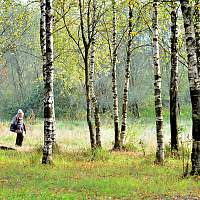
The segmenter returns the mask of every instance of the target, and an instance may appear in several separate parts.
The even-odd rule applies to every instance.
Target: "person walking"
[[[23,113],[22,109],[19,109],[16,115],[13,117],[10,128],[10,131],[15,132],[17,133],[16,142],[16,144],[14,145],[19,146],[21,147],[23,142],[24,136],[24,132],[26,135],[26,129],[25,125],[23,121],[24,115],[24,111]]]

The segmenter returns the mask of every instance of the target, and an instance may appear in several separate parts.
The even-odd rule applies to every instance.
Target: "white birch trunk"
[[[52,0],[46,0],[46,52],[46,67],[44,81],[44,143],[43,154],[42,163],[45,164],[51,164],[52,162],[52,143],[53,145],[52,135],[54,127],[54,104],[53,83],[54,76],[53,55],[53,37],[52,33],[53,29],[53,17]]]
[[[189,82],[190,92],[192,107],[192,133],[193,145],[191,157],[192,164],[192,168],[191,175],[196,174],[200,175],[200,122],[200,81],[199,77],[197,64],[196,47],[196,43],[194,33],[194,27],[192,17],[192,7],[189,2],[189,0],[182,0],[180,1],[181,5],[181,8],[183,16],[185,32],[186,41],[186,45],[188,60],[188,76]]]
[[[155,79],[154,86],[155,103],[156,123],[157,142],[156,161],[154,162],[159,163],[163,163],[164,159],[164,143],[163,124],[162,104],[161,91],[161,79],[160,60],[159,50],[158,37],[158,0],[154,0],[153,5],[153,51],[154,71],[154,81]]]
[[[90,86],[93,106],[94,112],[95,123],[96,135],[96,147],[101,147],[101,140],[100,123],[99,106],[97,100],[94,90],[94,81],[95,63],[95,52],[96,34],[96,0],[93,0],[93,10],[92,27],[92,32],[91,41],[92,39],[91,46],[91,50],[90,67]]]
[[[177,103],[178,87],[178,33],[177,20],[178,14],[177,10],[178,6],[177,5],[176,0],[172,0],[171,3],[172,8],[171,15],[171,67],[170,94],[170,116],[171,136],[171,151],[173,152],[178,151],[178,107]]]
[[[116,71],[117,53],[116,36],[116,1],[114,0],[112,0],[113,18],[113,29],[112,50],[112,83],[113,101],[113,106],[114,124],[115,137],[114,148],[112,148],[116,150],[120,149],[120,141],[119,126],[119,122],[118,105],[118,101],[117,84],[117,75]]]
[[[132,35],[132,21],[133,15],[131,6],[129,1],[129,9],[128,26],[128,43],[127,54],[127,58],[125,72],[124,92],[123,97],[122,114],[122,118],[121,133],[121,137],[120,142],[121,140],[121,146],[123,147],[125,144],[125,139],[127,123],[127,114],[128,98],[129,82],[130,78],[130,74],[131,56],[132,38],[131,33]]]

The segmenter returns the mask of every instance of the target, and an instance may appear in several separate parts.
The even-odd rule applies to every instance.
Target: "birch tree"
[[[91,42],[91,38],[89,37],[90,31],[88,31],[88,37],[86,35],[83,17],[83,11],[82,4],[81,0],[79,0],[79,4],[80,20],[81,32],[84,48],[84,53],[83,57],[85,70],[85,81],[86,93],[87,111],[87,121],[89,129],[90,134],[90,138],[91,148],[94,149],[95,147],[95,137],[94,130],[92,122],[92,108],[91,95],[89,71],[89,50]],[[88,5],[87,17],[91,16],[90,15],[90,8],[89,10],[90,5],[90,1],[89,0],[87,7]],[[88,38],[88,39],[89,40],[85,39]],[[89,27],[89,24],[88,25]]]
[[[196,174],[200,174],[200,121],[200,81],[198,73],[197,63],[196,50],[196,45],[194,33],[194,29],[192,17],[192,7],[189,2],[189,0],[182,0],[180,1],[181,5],[181,9],[183,17],[185,33],[188,62],[188,75],[190,91],[190,94],[192,106],[192,140],[193,138],[192,151],[191,157],[192,165],[192,169],[191,173],[192,175]]]
[[[53,56],[53,34],[52,36],[53,28],[53,15],[52,0],[46,0],[45,7],[45,11],[46,11],[45,15],[46,39],[46,58],[45,71],[43,71],[44,77],[44,143],[43,154],[42,163],[45,164],[51,164],[52,162],[52,148],[53,142],[52,138],[54,123],[54,103],[53,82],[54,75]],[[42,1],[41,4],[42,6]]]
[[[178,121],[177,117],[178,109],[177,101],[178,85],[178,36],[177,17],[178,17],[177,6],[176,0],[172,0],[171,3],[172,10],[171,13],[171,64],[170,91],[170,116],[171,136],[171,151],[178,151]]]
[[[161,91],[161,79],[160,60],[159,52],[158,35],[158,0],[154,0],[153,5],[153,51],[154,74],[154,86],[155,104],[156,124],[157,141],[156,160],[155,162],[158,163],[162,163],[164,160],[164,145],[163,122],[162,106]]]
[[[85,88],[87,116],[87,122],[89,130],[90,136],[90,140],[91,148],[93,149],[97,147],[101,147],[100,121],[99,108],[98,102],[95,93],[94,89],[95,55],[96,33],[97,18],[96,16],[97,4],[96,0],[90,1],[92,0],[85,1],[79,0],[78,5],[80,20],[77,29],[77,37],[73,34],[68,25],[65,18],[66,14],[70,11],[70,7],[66,12],[65,7],[66,7],[64,3],[62,3],[62,14],[61,18],[63,19],[64,25],[66,29],[69,36],[77,47],[83,60],[84,66]],[[94,126],[93,121],[93,109],[94,111],[95,128]],[[96,135],[94,134],[96,130]]]
[[[200,75],[200,0],[195,0],[194,13],[194,28],[195,32],[196,46],[197,64],[198,68],[198,72]]]
[[[95,123],[96,135],[96,147],[101,147],[101,140],[100,123],[99,106],[99,104],[98,104],[94,89],[94,81],[95,63],[95,52],[96,34],[96,5],[96,0],[93,0],[93,12],[92,23],[91,48],[90,68],[90,81],[91,95],[91,99],[93,104],[94,114]]]
[[[120,140],[119,125],[119,121],[118,104],[118,100],[117,83],[117,74],[116,70],[117,52],[116,35],[116,1],[114,0],[112,0],[113,21],[112,39],[112,84],[113,102],[113,110],[114,122],[114,126],[115,138],[114,145],[113,149],[116,150],[120,149]]]
[[[46,48],[45,33],[46,29],[45,24],[45,0],[40,0],[40,10],[41,14],[40,19],[40,44],[42,57],[43,65],[43,76],[45,82],[45,73],[46,57]]]
[[[129,85],[130,77],[130,71],[131,59],[131,55],[132,49],[131,51],[132,43],[132,21],[133,15],[131,1],[129,1],[129,6],[128,4],[129,9],[128,24],[128,39],[127,56],[125,72],[124,93],[123,94],[122,115],[122,119],[121,132],[121,136],[120,140],[121,142],[121,146],[123,147],[125,143],[125,138],[127,123],[127,114],[128,96]]]

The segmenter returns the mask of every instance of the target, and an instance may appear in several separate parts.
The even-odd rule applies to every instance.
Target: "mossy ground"
[[[105,150],[100,150],[94,153],[89,150],[80,150],[77,152],[64,152],[54,155],[54,162],[52,166],[41,165],[41,154],[37,151],[28,152],[8,151],[0,151],[0,199],[10,200],[19,199],[74,199],[171,199],[178,196],[182,199],[185,197],[193,196],[200,197],[200,186],[199,177],[194,177],[182,178],[182,164],[181,160],[167,158],[163,166],[154,165],[154,156],[149,155],[144,157],[143,154],[131,152],[112,152]]]

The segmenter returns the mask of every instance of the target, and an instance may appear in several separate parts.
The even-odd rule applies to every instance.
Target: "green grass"
[[[65,152],[62,154],[54,156],[54,163],[51,167],[40,164],[41,156],[38,152],[33,152],[0,151],[0,167],[1,171],[0,176],[0,199],[10,200],[19,199],[86,199],[154,199],[160,197],[164,198],[176,196],[187,196],[191,195],[196,196],[200,196],[200,185],[195,177],[191,178],[183,179],[182,174],[181,161],[168,158],[164,166],[158,166],[153,164],[154,156],[143,157],[139,154],[131,153],[112,153],[105,150],[99,151],[94,154],[87,150],[75,152]]]
[[[145,153],[149,153],[155,152],[156,145],[155,115],[153,106],[149,106],[144,109],[141,108],[140,115],[141,116],[139,119],[135,119],[129,116],[127,123],[127,135],[126,140],[127,144],[127,148],[131,150],[141,149],[140,141],[142,142]],[[71,150],[83,148],[87,148],[90,146],[88,128],[86,120],[56,120],[56,139],[59,145],[68,150]],[[32,124],[28,121],[26,121],[27,129],[27,134],[25,138],[23,146],[27,148],[31,147],[32,148],[44,145],[43,144],[43,122],[41,119],[37,119],[36,124]],[[102,143],[103,147],[108,149],[112,148],[114,139],[113,119],[112,120],[109,115],[101,120],[101,127]],[[179,122],[180,136],[184,138],[191,132],[191,119],[189,118],[190,112],[190,106],[186,106],[181,108],[181,116]],[[12,146],[15,144],[15,140],[16,134],[9,132],[9,123],[3,122],[5,123],[0,123],[0,145]],[[170,137],[169,114],[169,109],[165,107],[163,111],[164,115],[164,125],[165,143],[169,145]]]
[[[155,149],[156,144],[155,135],[155,119],[153,107],[149,107],[141,111],[141,118],[137,120],[130,117],[128,120],[127,139],[126,149],[131,152],[117,153],[112,153],[107,150],[103,150],[94,152],[85,149],[89,148],[90,144],[87,124],[85,120],[75,121],[68,121],[62,120],[56,122],[56,137],[60,150],[54,156],[54,164],[50,166],[41,165],[41,148],[43,144],[43,122],[39,119],[36,124],[32,125],[27,122],[27,134],[21,151],[0,151],[0,199],[10,200],[49,199],[137,199],[171,199],[176,196],[181,196],[181,198],[188,196],[200,196],[200,184],[197,177],[182,178],[182,161],[167,157],[164,166],[160,166],[154,165]],[[113,121],[110,117],[101,120],[102,124],[102,143],[104,148],[111,149],[114,138]],[[9,124],[5,122],[0,124],[0,145],[14,146],[16,134],[8,132]],[[187,135],[191,130],[190,107],[184,107],[181,112],[180,127],[180,134]],[[164,127],[165,139],[170,136],[169,123],[169,113],[167,107],[164,110]],[[166,156],[171,155],[166,150]],[[146,156],[142,157],[145,152]],[[63,153],[57,154],[61,151]]]

